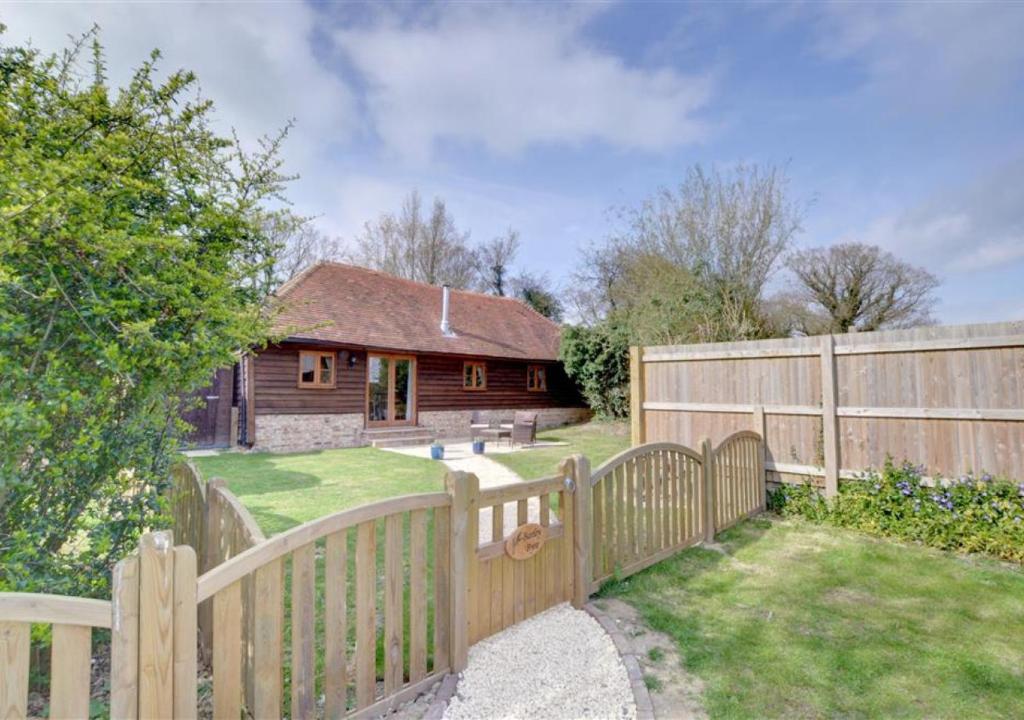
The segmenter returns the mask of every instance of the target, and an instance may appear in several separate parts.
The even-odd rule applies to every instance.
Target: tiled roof
[[[351,265],[327,262],[317,264],[282,286],[277,295],[278,312],[273,329],[293,340],[307,339],[380,349],[540,360],[557,360],[560,335],[560,327],[518,300],[453,289],[450,300],[450,323],[456,337],[445,337],[440,330],[442,288]]]

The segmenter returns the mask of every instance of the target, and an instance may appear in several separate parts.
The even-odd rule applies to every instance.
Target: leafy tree
[[[356,238],[356,246],[352,258],[356,263],[401,277],[435,285],[448,284],[457,288],[469,288],[475,280],[477,264],[475,254],[468,245],[469,233],[458,230],[442,199],[435,197],[430,217],[423,218],[422,202],[418,192],[413,190],[406,198],[399,213],[384,213],[375,221],[366,223],[362,234]]]
[[[629,333],[627,328],[613,322],[605,322],[594,326],[568,326],[564,328],[561,343],[560,356],[568,375],[576,382],[588,404],[597,416],[607,418],[621,418],[629,415]]]
[[[0,588],[105,595],[111,564],[135,545],[142,529],[158,522],[161,492],[182,428],[176,420],[180,397],[207,383],[214,369],[232,363],[238,350],[263,341],[268,326],[260,280],[274,257],[262,228],[265,201],[280,198],[284,181],[277,152],[285,133],[266,139],[254,154],[210,130],[212,103],[197,96],[197,78],[182,70],[158,81],[156,51],[134,73],[126,87],[116,91],[106,85],[103,51],[93,30],[60,55],[46,56],[31,48],[0,45],[0,403]],[[79,63],[91,45],[91,74],[83,79],[75,73]]]
[[[794,330],[808,334],[820,332],[844,333],[851,330],[868,331],[889,328],[907,328],[932,323],[930,311],[936,301],[932,293],[939,283],[936,277],[922,268],[914,266],[875,246],[859,243],[844,243],[824,248],[816,248],[797,252],[789,258],[787,265],[796,277],[798,288],[793,295],[798,305],[803,305],[803,311],[791,314],[801,322]]]
[[[564,309],[562,302],[556,293],[549,290],[550,282],[546,275],[538,276],[524,271],[512,279],[513,294],[542,315],[557,322],[562,320]]]

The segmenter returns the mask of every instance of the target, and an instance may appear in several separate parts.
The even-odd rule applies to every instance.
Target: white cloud
[[[900,213],[878,218],[861,231],[848,234],[848,238],[880,245],[907,259],[948,275],[970,274],[1000,268],[1024,260],[1024,157],[1020,157],[995,171],[982,176],[965,186],[940,193],[923,204]]]
[[[432,158],[440,142],[472,143],[502,154],[514,154],[533,145],[577,145],[596,140],[620,149],[661,150],[702,139],[709,129],[697,115],[710,99],[712,81],[705,75],[685,75],[671,68],[643,69],[629,66],[618,57],[591,46],[582,35],[589,14],[600,8],[554,8],[531,5],[511,6],[458,4],[443,6],[424,18],[402,21],[385,12],[367,24],[341,29],[333,34],[339,50],[366,82],[366,100],[373,126],[385,145],[401,157],[424,161]]]
[[[110,3],[106,4],[39,3],[35,4],[5,4],[0,11],[0,20],[10,28],[4,39],[6,43],[31,41],[37,47],[50,53],[68,46],[68,35],[78,36],[99,24],[112,84],[123,85],[154,48],[162,50],[161,69],[169,73],[180,68],[196,71],[204,96],[215,101],[218,128],[225,132],[234,126],[243,140],[250,143],[263,134],[272,134],[293,117],[298,125],[285,147],[288,172],[311,170],[331,142],[348,140],[356,126],[355,104],[350,89],[314,57],[310,40],[317,19],[313,9],[303,4]]]
[[[860,60],[866,73],[866,90],[879,93],[902,108],[935,111],[982,99],[990,100],[1003,92],[1019,93],[1024,73],[1024,7],[1018,3],[827,3],[814,7],[819,28],[816,50],[826,58]]]

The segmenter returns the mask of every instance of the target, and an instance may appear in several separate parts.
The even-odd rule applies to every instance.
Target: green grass
[[[444,466],[438,462],[370,448],[355,448],[291,454],[233,453],[193,459],[204,478],[220,477],[249,510],[266,535],[276,534],[307,521],[345,509],[395,496],[443,490]]]
[[[918,717],[941,718],[1024,717],[1024,573],[1019,567],[871,538],[858,534],[791,521],[756,519],[719,535],[725,554],[697,546],[630,578],[604,586],[602,595],[619,597],[637,607],[650,626],[676,640],[686,668],[705,682],[704,702],[711,718],[814,717]]]
[[[612,456],[630,447],[629,427],[622,423],[592,422],[586,424],[562,427],[538,433],[538,440],[564,442],[565,446],[531,449],[509,454],[495,454],[487,456],[506,466],[527,480],[551,475],[556,472],[558,464],[569,455],[581,453],[588,457],[593,469]]]

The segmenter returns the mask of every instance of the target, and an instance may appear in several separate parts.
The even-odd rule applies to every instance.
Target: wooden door
[[[371,427],[405,425],[415,424],[416,366],[415,357],[406,355],[372,354],[368,355],[367,370],[366,413],[366,424]]]

